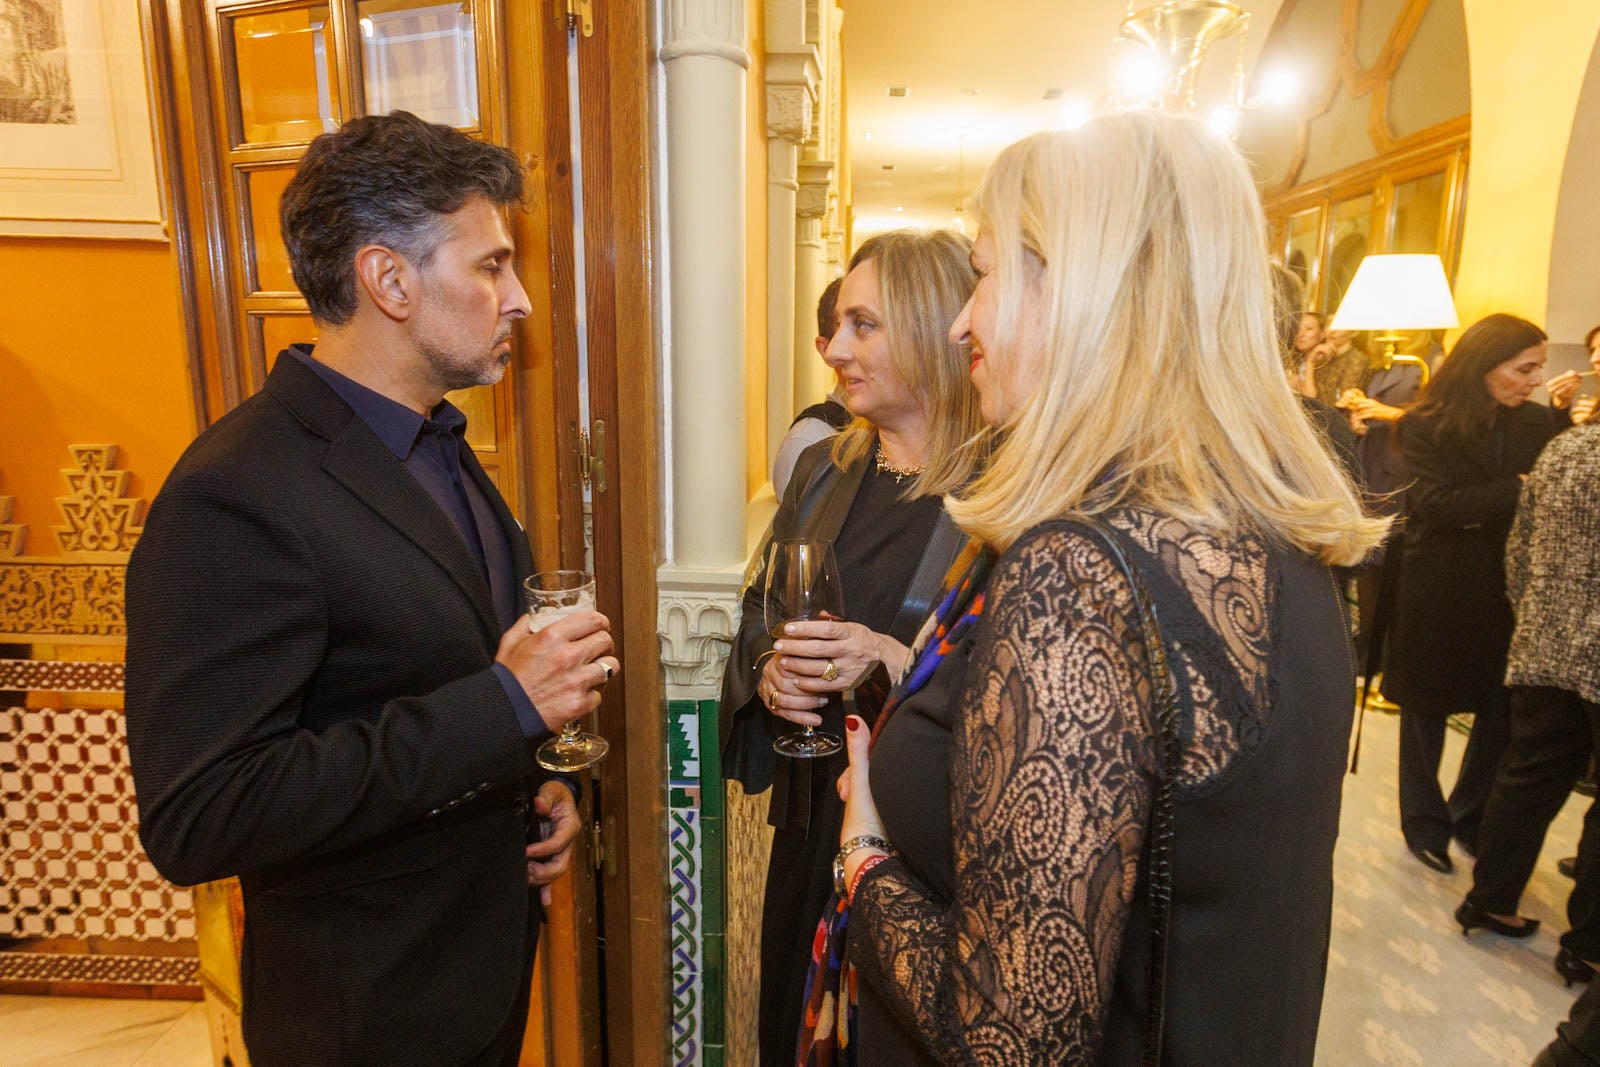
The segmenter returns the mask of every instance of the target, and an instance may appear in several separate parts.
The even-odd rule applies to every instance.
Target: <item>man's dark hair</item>
[[[831,281],[820,296],[816,311],[818,332],[816,336],[831,338],[836,331],[837,321],[837,300],[842,284],[842,277]]]
[[[339,326],[357,310],[354,253],[367,244],[383,245],[426,267],[445,235],[439,219],[460,209],[471,197],[482,196],[498,207],[522,200],[524,173],[516,157],[505,148],[472,139],[452,127],[427,122],[410,113],[398,111],[386,116],[363,116],[313,140],[280,201],[280,224],[295,280],[316,321]]]

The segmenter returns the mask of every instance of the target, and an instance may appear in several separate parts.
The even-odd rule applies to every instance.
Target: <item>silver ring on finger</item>
[[[598,660],[597,664],[601,669],[603,673],[603,677],[601,683],[602,686],[608,683],[613,677],[615,672],[611,666],[602,660]]]

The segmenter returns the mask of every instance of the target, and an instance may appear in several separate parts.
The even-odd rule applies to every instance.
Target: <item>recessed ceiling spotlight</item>
[[[889,85],[887,91],[887,95],[891,98],[905,98],[908,94],[908,87],[903,85]]]
[[[896,206],[894,211],[898,212],[903,213],[905,209],[903,206]]]
[[[866,131],[863,133],[863,137],[866,142],[870,142],[873,140],[873,136],[870,131]]]
[[[893,172],[895,169],[895,164],[892,163],[882,164],[881,169],[886,172]]]

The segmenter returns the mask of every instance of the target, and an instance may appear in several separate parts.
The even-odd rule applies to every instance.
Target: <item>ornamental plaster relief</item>
[[[661,662],[668,686],[718,688],[739,620],[741,604],[736,592],[717,594],[678,592],[662,588],[658,609],[658,635],[661,646]]]

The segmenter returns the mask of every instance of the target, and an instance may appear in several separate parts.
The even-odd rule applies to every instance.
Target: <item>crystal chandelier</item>
[[[1150,52],[1138,86],[1132,87],[1134,100],[1125,100],[1117,93],[1118,106],[1155,106],[1167,111],[1192,113],[1198,110],[1195,90],[1198,73],[1208,49],[1215,43],[1237,33],[1238,52],[1227,98],[1211,112],[1214,126],[1220,120],[1236,123],[1244,104],[1244,55],[1250,15],[1238,4],[1221,0],[1165,0],[1137,10],[1129,0],[1127,12],[1115,41],[1135,43]]]

